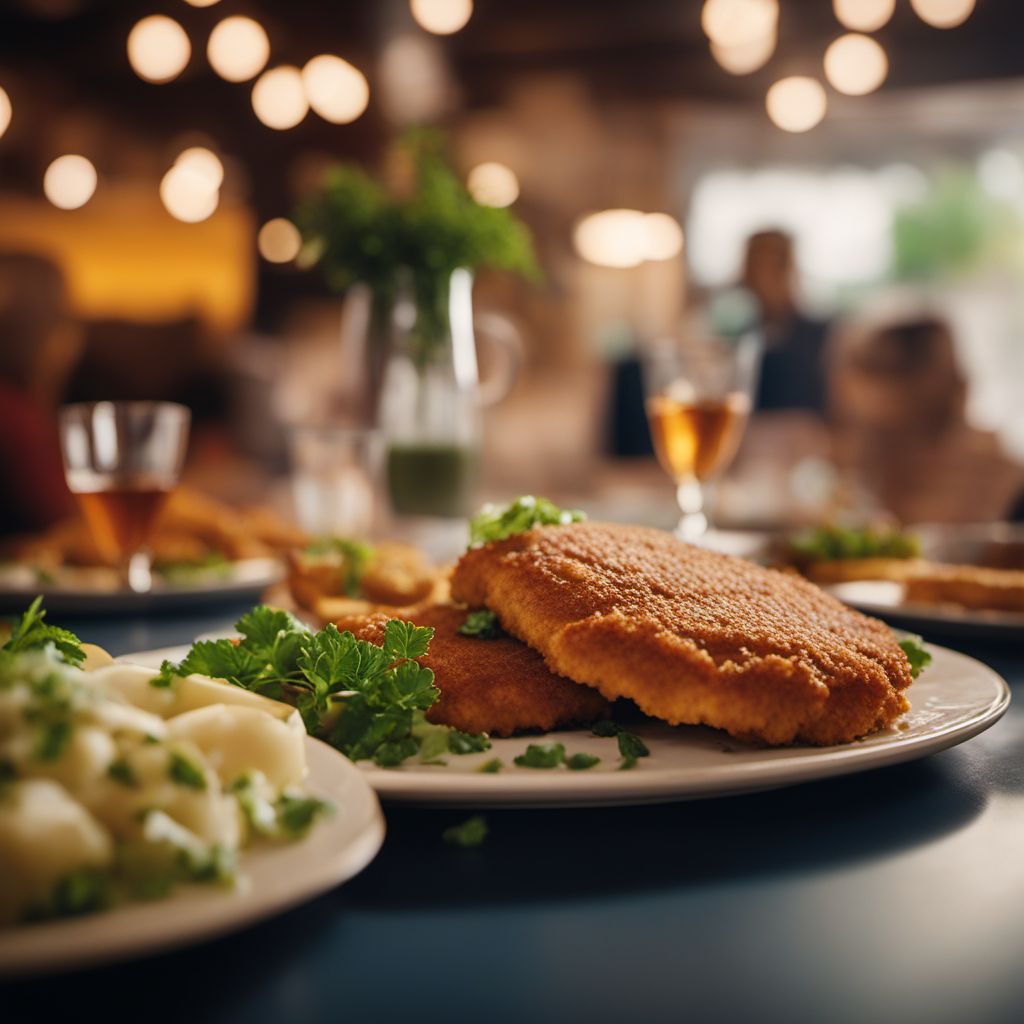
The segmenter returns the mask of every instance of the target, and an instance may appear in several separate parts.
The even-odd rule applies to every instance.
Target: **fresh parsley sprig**
[[[503,631],[495,613],[487,609],[481,609],[469,612],[465,621],[459,628],[458,632],[462,635],[482,640],[492,640],[503,636]]]
[[[393,767],[418,754],[425,761],[437,761],[442,753],[460,754],[485,750],[491,745],[486,734],[471,734],[427,722],[425,713],[439,697],[432,671],[416,661],[428,652],[434,629],[399,620],[388,621],[381,646],[362,640],[332,624],[315,633],[286,612],[259,605],[237,622],[240,640],[197,641],[179,664],[164,663],[153,685],[172,685],[175,677],[196,673],[223,679],[242,688],[292,704],[299,710],[308,732],[323,739],[354,760],[370,759],[381,767]]]
[[[44,622],[46,613],[42,606],[42,596],[37,596],[20,618],[13,623],[10,637],[0,649],[5,655],[14,655],[26,650],[44,648],[49,644],[53,645],[60,659],[70,665],[79,665],[86,659],[79,638],[68,630]]]
[[[505,539],[515,534],[524,532],[536,526],[565,525],[586,520],[586,514],[578,510],[563,510],[547,499],[530,496],[522,496],[505,506],[485,505],[470,522],[470,545],[474,546]]]
[[[932,656],[926,647],[923,640],[920,636],[907,633],[899,641],[899,645],[907,657],[910,664],[911,676],[916,679],[920,674],[932,661]]]

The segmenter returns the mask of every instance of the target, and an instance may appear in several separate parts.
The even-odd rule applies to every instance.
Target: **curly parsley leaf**
[[[899,645],[907,657],[910,664],[912,678],[917,678],[920,674],[932,661],[932,656],[926,647],[923,640],[920,636],[912,634],[906,634],[899,640]]]
[[[520,767],[539,769],[549,769],[557,767],[565,762],[565,749],[563,744],[556,743],[552,744],[529,744],[525,753],[514,758],[514,763]]]
[[[13,623],[10,637],[0,650],[10,655],[52,644],[61,660],[70,665],[78,666],[85,660],[85,653],[81,648],[81,642],[77,636],[69,631],[46,623],[45,618],[46,613],[42,606],[42,596],[37,596],[17,621]]]
[[[462,848],[475,848],[482,844],[488,833],[488,828],[485,817],[476,815],[460,823],[444,830],[441,837],[445,843]]]
[[[524,532],[536,526],[561,525],[583,521],[587,518],[581,510],[563,510],[547,499],[530,496],[523,496],[503,507],[486,504],[470,522],[470,545],[474,546],[505,539],[515,534]]]
[[[632,733],[624,731],[618,733],[618,745],[619,751],[623,758],[628,759],[635,759],[649,756],[650,752],[646,745],[639,737]]]
[[[483,640],[490,640],[495,639],[503,635],[503,631],[495,613],[487,609],[481,609],[469,613],[465,621],[459,628],[458,632],[463,635]]]

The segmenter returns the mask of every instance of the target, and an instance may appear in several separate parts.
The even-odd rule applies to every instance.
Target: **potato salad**
[[[98,910],[126,900],[160,898],[182,882],[232,884],[238,852],[250,842],[300,839],[329,806],[303,792],[305,728],[293,708],[200,676],[166,677],[146,668],[112,663],[107,655],[44,623],[37,604],[23,617],[0,652],[0,926]]]

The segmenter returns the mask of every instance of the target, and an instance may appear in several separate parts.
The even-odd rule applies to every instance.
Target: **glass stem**
[[[679,483],[677,489],[677,501],[682,514],[676,529],[676,535],[685,540],[694,540],[702,536],[708,529],[708,521],[705,511],[705,497],[703,485],[696,477],[688,477]]]
[[[126,576],[129,589],[136,593],[148,593],[152,588],[151,558],[148,551],[139,551],[131,555],[128,560]]]

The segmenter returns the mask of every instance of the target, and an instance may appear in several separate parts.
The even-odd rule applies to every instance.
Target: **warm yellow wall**
[[[226,332],[243,326],[251,314],[255,290],[256,262],[253,219],[245,207],[222,200],[216,212],[206,221],[191,225],[174,220],[162,206],[155,184],[105,186],[102,181],[95,197],[80,210],[63,211],[44,201],[0,194],[0,249],[25,249],[49,255],[61,265],[67,276],[75,313],[85,318],[114,318],[154,323],[198,312],[212,329]]]

